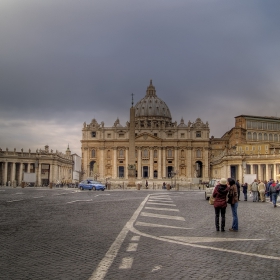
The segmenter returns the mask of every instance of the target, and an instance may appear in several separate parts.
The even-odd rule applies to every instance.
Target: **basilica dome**
[[[169,121],[172,119],[170,111],[168,107],[164,101],[157,97],[155,88],[152,83],[152,80],[150,80],[150,84],[147,88],[146,92],[146,96],[139,101],[135,106],[135,116],[136,120],[139,119],[155,119]]]

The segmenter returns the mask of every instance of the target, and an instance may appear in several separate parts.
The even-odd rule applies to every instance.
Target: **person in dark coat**
[[[236,182],[237,191],[238,195],[238,201],[240,201],[240,184],[238,179]]]
[[[248,185],[246,182],[242,185],[244,197],[244,201],[247,201],[247,195]]]
[[[221,231],[224,232],[225,230],[225,216],[227,204],[227,194],[229,190],[229,188],[227,185],[227,179],[223,178],[220,180],[220,184],[216,186],[213,192],[213,197],[215,198],[214,202],[215,216],[215,220],[216,230],[219,231],[220,229],[219,218],[221,213]]]

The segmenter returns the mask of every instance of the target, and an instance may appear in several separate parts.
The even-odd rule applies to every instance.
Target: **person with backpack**
[[[272,180],[272,183],[270,185],[270,189],[269,189],[271,196],[272,202],[274,206],[274,208],[277,207],[277,197],[279,193],[279,185],[276,184],[274,180]]]
[[[229,188],[228,202],[231,206],[233,220],[232,222],[232,226],[229,230],[229,231],[238,232],[238,217],[237,213],[238,203],[238,195],[237,188],[235,182],[235,180],[231,178],[228,178],[227,180]]]

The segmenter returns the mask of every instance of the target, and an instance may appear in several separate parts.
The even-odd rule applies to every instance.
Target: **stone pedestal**
[[[128,165],[128,185],[126,186],[131,187],[136,187],[136,182],[135,184],[136,179],[135,176],[136,172],[136,168],[135,165]]]

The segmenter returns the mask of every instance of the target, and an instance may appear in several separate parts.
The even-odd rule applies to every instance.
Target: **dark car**
[[[79,183],[79,189],[82,190],[86,189],[91,190],[100,190],[104,191],[106,189],[105,185],[104,185],[99,182],[92,180],[84,180]]]

